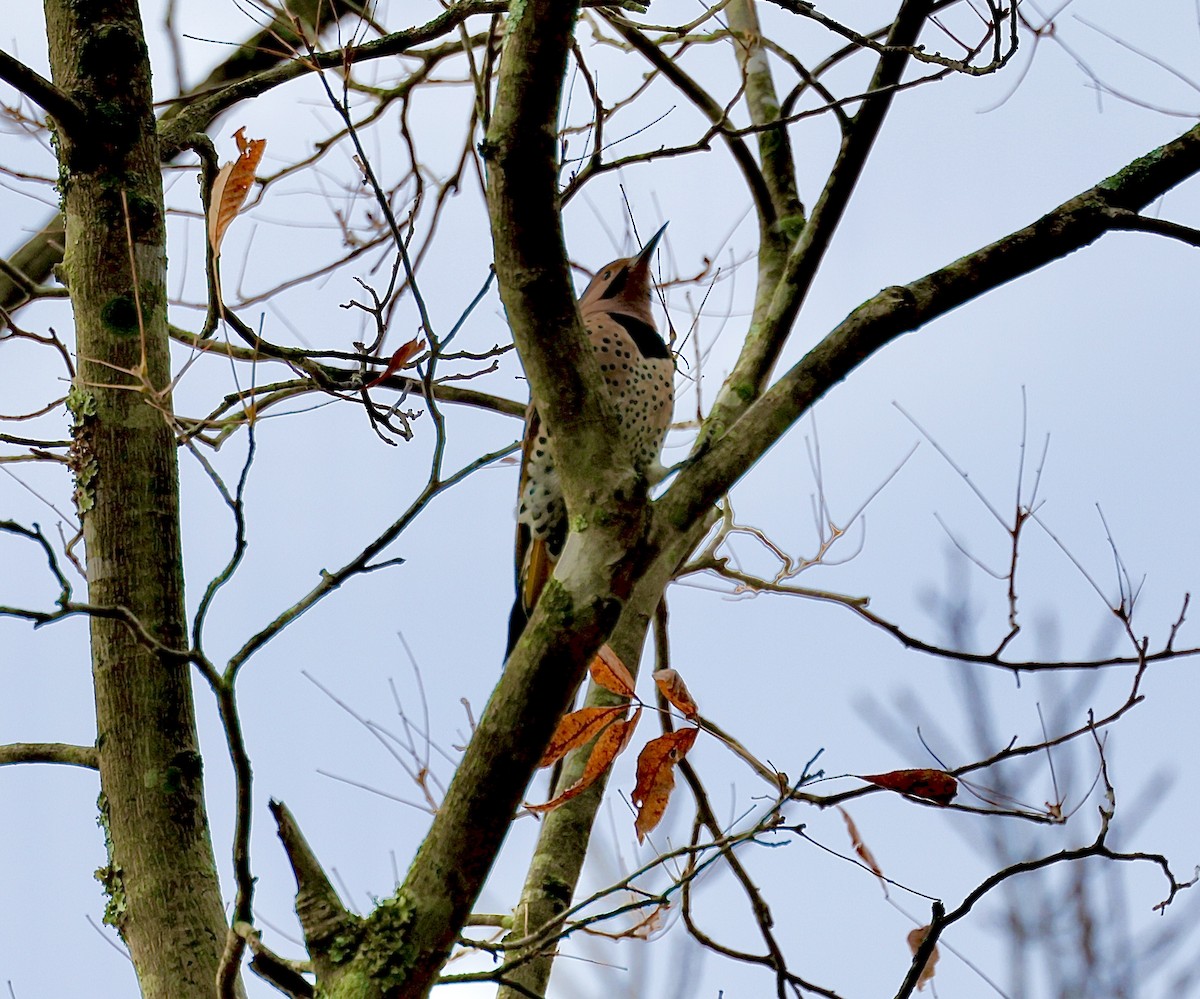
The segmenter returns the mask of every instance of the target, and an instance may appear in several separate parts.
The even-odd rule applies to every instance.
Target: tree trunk
[[[74,417],[76,500],[84,527],[89,598],[94,605],[126,608],[146,635],[141,639],[124,619],[93,615],[91,633],[103,823],[111,856],[102,877],[110,898],[105,920],[116,925],[132,956],[143,994],[148,999],[212,996],[225,936],[225,921],[205,812],[188,661],[177,651],[187,648],[180,541],[176,446],[171,411],[165,280],[165,225],[159,154],[151,96],[150,67],[136,0],[86,3],[45,0],[53,82],[82,108],[86,124],[57,132],[61,191],[66,222],[64,269],[74,309],[78,373],[68,401]]]

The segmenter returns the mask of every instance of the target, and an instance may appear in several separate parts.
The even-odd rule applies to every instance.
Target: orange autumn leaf
[[[694,719],[698,712],[698,708],[679,673],[675,669],[659,669],[653,674],[656,685],[663,696],[689,720]]]
[[[855,823],[847,812],[840,806],[836,806],[843,817],[850,837],[853,849],[865,866],[879,878],[885,897],[889,897],[887,883],[880,867],[861,837]]]
[[[589,669],[591,677],[595,683],[609,691],[623,697],[632,698],[635,693],[635,681],[619,657],[605,643],[593,659]]]
[[[582,793],[610,768],[614,760],[627,747],[643,710],[639,707],[632,718],[617,720],[604,729],[596,741],[581,778],[550,801],[537,805],[525,804],[529,811],[539,814],[549,812]]]
[[[240,210],[253,184],[256,170],[263,156],[266,143],[265,139],[246,139],[244,126],[234,134],[240,156],[235,160],[224,164],[219,171],[211,192],[208,223],[208,236],[214,255],[218,255],[226,231]]]
[[[403,345],[395,351],[381,374],[366,384],[365,388],[371,388],[380,384],[406,365],[412,358],[416,356],[425,345],[423,340],[413,339]]]
[[[921,971],[916,984],[918,991],[923,991],[926,984],[934,977],[936,964],[939,958],[938,949],[935,945]],[[910,931],[906,938],[914,957],[924,941],[930,927],[924,926]]]
[[[649,742],[638,757],[636,785],[631,798],[638,811],[634,827],[639,841],[643,841],[646,834],[656,827],[665,812],[675,780],[675,767],[684,757],[692,746],[699,732],[698,728],[686,728],[665,734]]]
[[[588,742],[609,724],[623,716],[627,709],[626,705],[599,707],[587,707],[568,713],[561,718],[539,764],[543,768],[555,763],[571,750]]]
[[[861,778],[880,787],[943,805],[949,804],[957,794],[958,783],[957,779],[944,771],[933,769],[907,769],[872,775],[862,775]]]

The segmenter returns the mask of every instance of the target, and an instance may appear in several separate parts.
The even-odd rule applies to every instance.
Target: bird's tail
[[[518,571],[516,596],[510,616],[508,638],[505,659],[510,655],[524,629],[545,585],[553,571],[555,560],[551,557],[547,542],[541,539],[531,539]]]

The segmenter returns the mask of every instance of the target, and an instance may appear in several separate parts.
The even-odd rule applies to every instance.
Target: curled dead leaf
[[[367,388],[375,387],[393,375],[407,364],[425,347],[424,341],[418,338],[409,341],[395,351],[381,374],[366,384]]]
[[[862,775],[861,778],[880,787],[943,805],[949,804],[957,794],[958,782],[956,778],[944,771],[933,769],[907,769],[872,775]]]
[[[587,707],[565,714],[560,720],[539,764],[543,768],[555,763],[573,749],[587,743],[606,727],[623,716],[627,710],[626,704],[617,706]]]
[[[939,958],[938,949],[935,945],[924,965],[917,980],[917,991],[923,991],[926,984],[934,977],[936,964]],[[907,939],[911,951],[915,957],[929,930],[930,926],[923,926],[909,932]]]
[[[638,758],[636,785],[632,795],[632,801],[638,810],[634,828],[640,843],[646,834],[656,827],[665,812],[675,780],[675,767],[686,755],[694,743],[699,731],[697,728],[687,728],[664,734],[646,744]]]
[[[631,698],[635,695],[635,681],[625,665],[606,643],[600,649],[592,661],[589,670],[592,679],[600,686],[620,696]]]
[[[841,806],[837,806],[838,810],[843,816],[851,841],[853,849],[865,866],[878,878],[885,897],[888,897],[888,888],[886,879],[873,855],[862,839],[856,825],[850,815]]]
[[[256,169],[264,155],[266,139],[246,139],[244,126],[234,133],[239,152],[238,158],[221,166],[213,186],[209,205],[208,234],[214,256],[219,255],[222,242],[227,229],[240,210],[254,181]]]
[[[694,719],[698,712],[698,708],[679,673],[675,670],[670,668],[656,671],[653,675],[656,684],[663,696],[689,720]]]

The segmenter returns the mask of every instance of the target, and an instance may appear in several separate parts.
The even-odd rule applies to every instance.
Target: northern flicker
[[[654,483],[665,474],[659,456],[672,417],[674,397],[674,366],[670,351],[655,327],[651,305],[651,258],[666,225],[653,235],[637,255],[613,261],[596,273],[579,300],[579,310],[635,468]],[[526,415],[517,512],[516,569],[517,594],[510,620],[508,652],[512,651],[562,550],[567,534],[566,511],[558,478],[550,435],[531,403]]]

